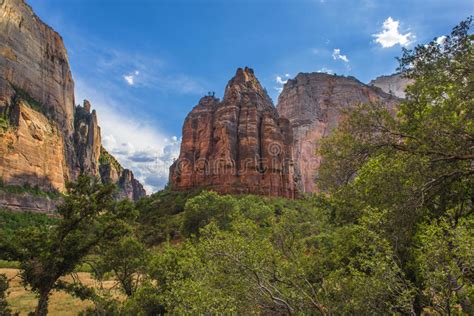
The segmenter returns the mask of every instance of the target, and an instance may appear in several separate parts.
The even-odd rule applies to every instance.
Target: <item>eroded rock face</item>
[[[80,173],[100,177],[101,136],[96,112],[92,110],[89,102],[85,100],[83,106],[74,106],[74,86],[68,61],[67,53],[60,35],[40,20],[23,0],[0,0],[0,177],[4,185],[23,185],[27,183],[42,190],[64,192],[66,181],[74,181]],[[104,179],[105,183],[114,183],[120,186],[124,197],[135,199],[145,194],[142,186],[135,180],[131,171],[125,170],[120,166],[120,172],[117,177]]]
[[[280,116],[288,118],[293,129],[294,142],[293,147],[293,156],[295,163],[295,173],[298,191],[303,192],[317,192],[317,172],[321,158],[316,153],[319,142],[322,138],[330,134],[333,129],[343,120],[345,111],[355,107],[362,103],[383,102],[390,108],[394,107],[399,101],[399,99],[382,91],[381,89],[363,84],[355,78],[331,75],[322,73],[301,73],[286,83],[279,97],[277,109]]]
[[[21,93],[25,92],[43,106],[42,111],[55,121],[62,132],[67,156],[66,160],[70,170],[74,164],[74,156],[72,148],[71,136],[73,132],[74,100],[74,85],[71,74],[66,51],[61,36],[38,18],[23,0],[2,0],[0,4],[0,78],[0,91],[3,95],[0,99],[0,107],[16,92]]]
[[[80,171],[85,174],[96,176],[99,174],[99,162],[101,146],[101,137],[100,128],[98,125],[97,115],[95,110],[91,110],[91,105],[88,100],[84,100],[83,106],[76,106],[75,123],[74,143],[78,160]]]
[[[99,172],[102,182],[106,184],[115,184],[118,186],[117,199],[127,198],[133,201],[138,201],[142,197],[146,196],[146,192],[141,183],[135,179],[133,173],[129,170],[122,167],[115,158],[111,155],[102,147],[100,149]]]
[[[370,82],[369,85],[381,88],[385,92],[389,94],[393,95],[399,98],[405,98],[405,91],[408,85],[410,85],[413,81],[409,79],[405,78],[400,74],[395,74],[391,75],[385,76],[380,76]]]
[[[42,114],[32,109],[25,100],[21,100],[14,105],[10,110],[9,119],[10,128],[0,132],[0,175],[4,183],[10,185],[23,185],[27,183],[32,186],[37,186],[47,191],[52,191],[57,190],[61,191],[65,190],[64,174],[68,172],[64,155],[63,140],[59,129],[56,124],[52,123]]]
[[[229,81],[222,101],[212,96],[203,97],[188,115],[183,126],[183,135],[179,159],[170,167],[170,184],[173,189],[182,190],[196,188],[207,188],[223,193],[249,193],[293,198],[295,193],[292,158],[292,135],[289,120],[280,118],[269,97],[256,78],[252,69],[248,68],[243,69],[239,68],[234,78]]]

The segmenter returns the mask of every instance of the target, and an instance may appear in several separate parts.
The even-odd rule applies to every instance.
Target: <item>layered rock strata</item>
[[[228,84],[222,101],[212,96],[203,97],[186,118],[183,127],[181,148],[179,157],[170,168],[170,184],[173,189],[182,190],[197,188],[206,188],[222,193],[247,193],[294,198],[295,194],[292,154],[292,131],[288,120],[279,116],[269,97],[256,78],[252,69],[248,68],[243,69],[239,68]]]
[[[64,192],[66,181],[74,181],[80,173],[92,176],[100,176],[101,137],[96,112],[92,111],[90,103],[85,101],[83,106],[74,106],[74,87],[66,50],[62,39],[59,34],[40,20],[23,0],[0,0],[0,179],[3,186],[21,186],[26,184],[42,190]],[[122,168],[119,176],[111,182],[103,181],[107,183],[116,183],[120,188],[122,196],[135,200],[145,194],[143,188],[134,178],[131,172]]]
[[[298,192],[310,193],[317,191],[317,172],[322,158],[316,153],[320,140],[330,134],[344,118],[346,112],[361,104],[380,102],[384,103],[388,108],[392,108],[399,102],[398,98],[384,92],[379,88],[364,84],[353,77],[347,77],[318,73],[300,73],[293,79],[288,80],[279,96],[277,109],[280,116],[288,118],[291,124],[294,139],[293,148],[293,156],[295,163],[295,173]]]

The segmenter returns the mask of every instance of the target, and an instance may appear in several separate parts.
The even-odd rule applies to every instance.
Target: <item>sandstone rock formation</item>
[[[135,179],[133,173],[129,170],[122,167],[119,162],[102,147],[100,148],[99,169],[99,173],[103,183],[112,184],[118,184],[119,190],[117,193],[117,198],[120,199],[127,198],[136,201],[147,194],[141,183]]]
[[[35,15],[30,7],[21,0],[3,0],[0,6],[0,110],[9,104],[16,93],[27,94],[33,99],[42,105],[42,112],[55,121],[62,133],[67,155],[65,160],[70,170],[74,163],[74,157],[71,139],[73,133],[74,99],[74,85],[71,74],[66,50],[61,37],[51,28],[45,24]],[[68,179],[72,176],[68,174]]]
[[[243,69],[239,68],[234,78],[229,81],[222,101],[212,96],[203,97],[188,115],[183,126],[182,142],[179,159],[170,167],[170,183],[172,188],[179,190],[195,188],[207,188],[223,193],[249,193],[293,198],[295,193],[292,158],[292,134],[288,119],[280,118],[269,97],[256,78],[252,69],[247,68]]]
[[[81,172],[92,176],[100,176],[101,137],[96,112],[92,111],[90,103],[85,101],[83,106],[74,106],[74,85],[68,61],[67,53],[60,35],[40,20],[23,0],[0,0],[0,177],[3,185],[13,185],[20,186],[27,183],[45,191],[64,191],[66,182],[75,180]],[[131,172],[120,167],[121,171],[113,181],[121,187],[121,195],[135,200],[145,194],[143,188],[134,178]]]
[[[97,115],[95,110],[91,111],[91,105],[88,100],[84,100],[84,106],[76,106],[76,112],[74,116],[74,126],[75,130],[74,137],[74,143],[77,155],[79,167],[82,173],[97,176],[99,172],[99,162],[101,146],[101,137],[100,128],[98,125]]]
[[[412,80],[405,78],[399,73],[391,75],[385,76],[380,76],[370,82],[369,85],[381,88],[385,92],[395,96],[399,98],[405,98],[405,91],[407,86],[412,83]]]
[[[4,184],[11,185],[23,185],[27,183],[32,186],[37,186],[47,191],[57,190],[62,191],[65,189],[65,175],[68,171],[64,154],[64,143],[59,129],[56,124],[50,121],[42,114],[36,111],[30,107],[27,101],[19,100],[9,109],[8,122],[10,126],[2,132],[0,129],[0,175]]]
[[[320,139],[328,135],[338,124],[343,118],[344,112],[362,103],[377,102],[386,103],[388,107],[393,107],[398,103],[399,99],[382,91],[381,89],[363,84],[353,77],[347,77],[318,73],[299,73],[294,80],[289,79],[279,97],[277,109],[281,117],[288,118],[293,129],[294,144],[293,149],[293,156],[295,163],[295,173],[297,180],[297,187],[299,192],[314,192],[318,189],[315,183],[318,169],[320,162],[320,157],[315,155]]]

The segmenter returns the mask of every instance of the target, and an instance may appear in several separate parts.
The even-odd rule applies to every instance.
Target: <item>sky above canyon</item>
[[[395,73],[397,65],[396,57],[401,55],[402,47],[411,48],[449,33],[454,26],[470,14],[474,14],[474,0],[421,0],[415,1],[339,0],[244,0],[172,0],[158,1],[130,0],[29,0],[28,2],[41,19],[60,33],[65,42],[74,78],[77,105],[86,97],[97,111],[105,147],[126,167],[131,168],[150,194],[167,184],[169,166],[178,154],[182,125],[185,117],[202,96],[213,90],[221,99],[226,84],[238,67],[250,66],[275,103],[285,81],[300,72],[326,72],[353,76],[366,83],[378,76]]]

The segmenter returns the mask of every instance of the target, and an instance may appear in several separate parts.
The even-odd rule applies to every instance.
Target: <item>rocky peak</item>
[[[224,98],[221,102],[216,98],[209,96],[202,98],[199,103],[187,116],[183,126],[181,149],[179,159],[170,167],[170,184],[173,189],[184,190],[195,188],[207,188],[223,193],[247,193],[291,197],[295,196],[291,155],[292,134],[288,120],[280,118],[267,94],[258,81],[252,69],[246,67],[245,69],[239,68],[226,87]]]
[[[208,95],[209,96],[205,96],[200,99],[198,104],[197,107],[204,108],[213,108],[217,105],[219,104],[220,100],[214,96]]]
[[[101,134],[95,109],[90,113],[91,106],[90,102],[84,99],[83,106],[77,106],[74,119],[74,125],[75,129],[74,138],[74,142],[80,170],[81,173],[97,176],[99,172],[99,161],[101,145]]]
[[[238,68],[235,75],[228,83],[226,87],[223,101],[231,103],[238,102],[242,98],[246,97],[251,98],[252,96],[261,98],[263,102],[256,103],[253,105],[267,106],[265,107],[274,108],[272,102],[265,89],[261,85],[255,76],[253,69],[246,67],[244,69]]]

